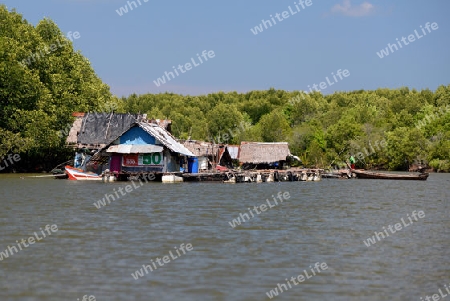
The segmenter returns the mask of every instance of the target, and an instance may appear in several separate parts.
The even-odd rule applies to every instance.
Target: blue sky
[[[98,75],[110,86],[113,93],[119,96],[148,93],[171,92],[195,95],[221,91],[237,91],[264,90],[271,87],[287,90],[308,90],[308,86],[326,81],[326,76],[333,83],[320,91],[325,94],[341,91],[366,89],[407,87],[419,89],[428,88],[434,90],[440,85],[450,85],[450,20],[448,16],[450,1],[388,0],[311,0],[310,6],[300,4],[298,0],[230,0],[226,1],[134,0],[137,6],[131,10],[126,0],[1,0],[9,9],[14,8],[35,26],[43,17],[48,17],[57,23],[63,32],[78,31],[82,37],[74,41],[74,47],[89,59]],[[197,53],[204,51],[214,51],[215,56],[158,87],[153,83],[156,79],[173,70],[172,66],[184,65],[193,59],[198,63]],[[377,55],[388,43],[395,44],[396,40],[414,33],[415,29],[420,37],[407,45],[403,43],[382,59]],[[255,35],[250,29],[269,19],[271,14],[277,23]],[[437,22],[438,28],[424,35],[421,29],[428,22]],[[333,81],[332,72],[336,75],[338,69],[347,69],[350,75]],[[288,17],[279,22],[275,15],[284,11]],[[129,11],[121,16],[115,11],[125,6]],[[289,12],[289,5],[295,14]]]

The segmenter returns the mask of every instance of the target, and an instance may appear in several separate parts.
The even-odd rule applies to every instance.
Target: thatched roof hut
[[[73,113],[72,116],[76,117],[76,118],[71,127],[69,131],[68,136],[66,139],[66,143],[70,145],[75,145],[77,144],[78,134],[81,127],[84,115],[84,113]]]
[[[193,153],[198,157],[203,156],[207,157],[212,156],[217,156],[219,148],[219,145],[208,142],[192,140],[187,140],[179,142],[182,144]]]
[[[259,142],[241,142],[239,154],[239,159],[240,163],[259,164],[268,164],[282,161],[286,161],[286,157],[291,155],[287,142],[277,142],[273,143]]]

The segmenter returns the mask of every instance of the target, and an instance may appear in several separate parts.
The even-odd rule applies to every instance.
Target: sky
[[[112,93],[120,97],[135,94],[170,92],[195,95],[224,91],[246,92],[253,90],[281,89],[289,91],[300,90],[308,91],[315,90],[328,94],[338,91],[404,87],[435,90],[438,86],[450,84],[450,17],[450,1],[438,0],[321,0],[237,0],[219,1],[195,0],[191,1],[166,0],[0,0],[9,9],[15,8],[29,23],[35,25],[45,17],[52,19],[64,33],[79,32],[79,38],[73,40],[74,48],[88,58],[99,77],[110,86]],[[165,83],[157,80],[164,76]]]

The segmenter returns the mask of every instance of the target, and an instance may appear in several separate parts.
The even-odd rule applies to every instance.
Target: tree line
[[[114,101],[109,88],[95,73],[88,60],[80,52],[74,51],[72,42],[64,35],[53,21],[49,19],[43,19],[35,26],[28,23],[20,14],[13,10],[9,11],[4,5],[0,5],[0,133],[0,158],[10,153],[21,154],[22,160],[10,168],[20,171],[39,171],[51,168],[58,162],[65,161],[71,154],[68,149],[64,147],[65,138],[57,134],[73,121],[71,115],[74,111],[94,111],[103,104]]]
[[[172,119],[172,133],[178,138],[237,144],[242,141],[289,142],[291,152],[300,157],[304,167],[326,167],[336,164],[341,164],[352,154],[356,157],[358,167],[405,170],[413,163],[425,163],[437,170],[450,171],[450,85],[439,86],[435,91],[425,89],[420,91],[406,87],[395,89],[362,90],[324,95],[319,92],[288,91],[272,89],[245,93],[231,92],[220,92],[196,96],[167,93],[135,95],[119,98],[111,94],[109,87],[96,75],[88,60],[79,52],[73,50],[72,44],[51,20],[45,18],[33,27],[16,12],[7,10],[5,6],[0,6],[0,146],[0,157],[13,153],[20,154],[22,159],[17,165],[19,169],[29,171],[46,169],[71,157],[73,153],[65,147],[66,136],[61,134],[73,120],[72,112],[80,112],[113,110],[118,113],[146,113],[149,119]],[[28,60],[31,55],[56,43],[61,46],[35,60]]]
[[[326,167],[336,163],[343,164],[349,155],[354,155],[357,160],[357,166],[364,168],[379,168],[395,170],[405,170],[414,163],[428,164],[437,170],[450,171],[450,85],[438,87],[435,92],[428,89],[419,91],[405,87],[397,89],[380,89],[369,91],[338,92],[324,96],[320,92],[306,93],[299,91],[290,92],[281,90],[251,91],[246,93],[228,92],[221,92],[198,96],[185,96],[171,93],[157,94],[131,95],[120,99],[119,108],[120,112],[147,113],[149,118],[164,118],[171,119],[173,123],[172,130],[175,136],[184,139],[193,139],[236,144],[242,141],[289,142],[291,152],[300,157],[305,166]]]

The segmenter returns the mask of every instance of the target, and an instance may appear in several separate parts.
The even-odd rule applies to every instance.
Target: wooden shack
[[[227,145],[211,143],[209,142],[194,140],[184,140],[180,142],[198,158],[199,171],[209,171],[216,170],[218,165],[228,168],[233,168],[232,158],[228,150]]]
[[[243,169],[281,169],[286,162],[287,161],[287,157],[292,156],[290,152],[289,147],[287,142],[275,142],[271,143],[267,142],[241,142],[239,153],[239,161]]]
[[[137,174],[153,172],[167,173],[168,172],[180,172],[180,167],[182,163],[188,161],[181,158],[195,157],[195,155],[178,142],[168,131],[155,123],[144,121],[132,123],[124,132],[120,134],[111,142],[100,149],[91,159],[88,165],[88,169],[94,172],[99,173],[108,168],[111,173],[120,174]]]

